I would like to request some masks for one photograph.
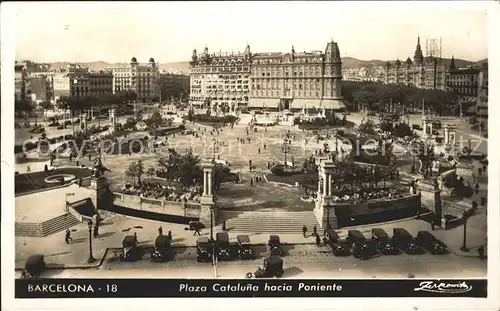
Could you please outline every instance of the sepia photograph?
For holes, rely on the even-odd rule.
[[[2,4],[2,26],[10,23],[9,48],[2,29],[2,137],[9,141],[2,144],[2,207],[2,232],[14,252],[8,267],[15,298],[313,297],[458,297],[491,298],[491,275],[498,281],[498,227],[493,238],[488,235],[488,213],[498,225],[498,169],[489,136],[495,137],[494,120],[488,108],[492,26],[489,4],[498,9],[494,2],[449,2],[433,7],[432,3],[302,2],[46,2]]]

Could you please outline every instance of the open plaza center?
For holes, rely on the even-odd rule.
[[[358,230],[370,240],[373,228],[381,228],[391,234],[394,228],[404,228],[416,237],[420,231],[431,231],[449,250],[447,257],[403,255],[398,259],[374,258],[374,267],[387,271],[394,268],[394,275],[448,276],[456,269],[479,276],[486,275],[486,262],[479,259],[478,249],[486,244],[487,152],[487,140],[467,132],[460,120],[442,120],[443,126],[437,136],[419,116],[411,116],[410,123],[423,123],[422,131],[413,131],[414,138],[391,136],[378,129],[377,120],[361,114],[337,115],[332,124],[315,125],[324,115],[307,116],[302,113],[261,113],[239,114],[230,122],[211,122],[181,113],[172,118],[168,126],[151,126],[155,112],[142,116],[144,127],[139,121],[123,132],[116,124],[120,119],[105,121],[111,130],[96,135],[113,142],[104,148],[94,136],[89,147],[64,153],[54,146],[48,157],[33,155],[16,163],[16,268],[22,269],[29,256],[43,254],[48,267],[59,269],[70,267],[108,267],[110,271],[129,268],[152,269],[151,263],[139,260],[135,263],[116,263],[113,258],[123,256],[124,236],[136,236],[135,247],[154,250],[157,236],[169,233],[173,260],[162,265],[171,266],[172,275],[178,275],[184,265],[193,266],[204,277],[212,276],[211,268],[195,261],[199,253],[199,236],[212,240],[219,233],[228,232],[231,243],[237,243],[237,235],[248,235],[257,260],[266,256],[269,235],[280,235],[287,269],[296,269],[292,277],[318,277],[305,267],[309,262],[319,264],[333,276],[342,276],[360,265],[357,259],[338,259],[323,233],[333,229],[344,241],[352,230]],[[462,263],[435,272],[430,265],[419,264],[416,271],[409,262],[427,261],[441,267],[446,265],[449,256]],[[244,277],[244,272],[223,264],[214,277]],[[412,153],[412,142],[433,149],[432,156],[423,157]],[[458,141],[460,136],[484,156],[473,157],[470,150],[460,157],[463,147]],[[26,136],[25,129],[16,129],[16,143]],[[46,139],[70,133],[47,132]],[[368,139],[374,141],[372,148],[363,147]],[[368,262],[364,264],[367,274],[373,274]],[[374,124],[374,130],[365,130],[370,122]],[[126,117],[121,122],[130,123]]]

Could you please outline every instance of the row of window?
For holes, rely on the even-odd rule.
[[[239,67],[213,67],[193,68],[191,69],[191,73],[215,73],[234,72],[247,72],[249,71],[249,67],[243,67],[237,66]]]
[[[313,92],[297,91],[291,92],[293,91],[286,90],[282,92],[281,91],[263,90],[254,90],[251,94],[252,97],[274,97],[278,98],[283,97],[292,97],[290,96],[296,97],[315,98],[319,98],[320,96],[320,92],[318,91]],[[334,96],[333,92],[330,96]]]
[[[292,85],[294,89],[303,90],[320,90],[322,85],[322,84],[317,83],[305,84],[298,83],[300,84],[292,84],[284,83],[286,84],[276,83],[278,84],[273,83],[271,84],[252,84],[252,89],[261,90],[259,89],[266,90],[276,90],[274,89],[281,90],[282,86],[284,90],[291,89]],[[330,83],[326,83],[325,85],[325,89],[329,90],[331,84]],[[330,88],[335,89],[335,88],[334,84]]]

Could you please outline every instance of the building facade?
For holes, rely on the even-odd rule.
[[[162,101],[178,99],[180,101],[187,99],[190,93],[190,76],[185,74],[177,74],[164,72],[160,72],[160,93]]]
[[[25,66],[22,64],[17,64],[16,62],[15,67],[15,90],[14,92],[15,100],[18,101],[26,99],[26,84],[27,72]]]
[[[341,110],[345,108],[342,96],[342,64],[338,44],[333,41],[327,44],[325,51],[304,52],[296,53],[293,47],[290,53],[252,53],[249,44],[243,53],[209,54],[207,47],[200,56],[194,49],[192,56],[190,74],[191,78],[190,103],[194,106],[207,106],[227,112],[245,109],[298,110],[311,108]]]
[[[234,111],[248,107],[250,90],[249,87],[250,76],[251,58],[252,57],[249,44],[247,46],[244,53],[215,53],[209,54],[207,47],[202,54],[198,55],[194,49],[190,64],[190,103],[196,107],[208,106],[215,110],[230,111]]]
[[[157,100],[159,97],[160,81],[159,66],[152,57],[150,58],[148,63],[139,63],[135,57],[132,57],[130,63],[121,65],[111,68],[113,76],[113,90],[114,94],[122,92],[132,91],[136,93],[138,101],[150,101]]]
[[[70,83],[71,78],[70,74],[66,72],[56,72],[53,77],[53,92],[54,100],[56,100],[56,101],[61,97],[68,97],[72,95],[71,89],[71,81]]]
[[[488,120],[488,65],[486,64],[479,69],[478,80],[477,98],[476,113],[477,117],[482,121],[479,122],[484,122],[486,130],[488,126],[487,122]]]
[[[456,68],[454,58],[452,58],[447,75],[447,86],[446,91],[454,93],[457,95],[459,102],[465,103],[466,102],[475,102],[478,94],[479,76],[480,70],[473,68]]]
[[[288,53],[259,53],[252,55],[250,108],[261,108],[273,110],[293,110],[310,109],[341,110],[345,108],[342,96],[342,64],[338,44],[332,41],[327,44],[324,52],[319,51],[307,52],[296,52],[294,48]]]
[[[445,64],[441,59],[430,56],[428,57],[424,57],[420,41],[420,37],[418,37],[413,59],[413,61],[409,56],[403,64],[399,59],[393,62],[387,61],[385,67],[384,82],[388,84],[397,84],[411,86],[419,88],[427,89],[446,90],[446,75],[447,69]]]
[[[108,95],[113,95],[113,73],[109,71],[102,70],[100,71],[92,71],[88,73],[89,90],[88,95],[91,96],[96,97]]]

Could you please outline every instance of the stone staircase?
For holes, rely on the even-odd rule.
[[[15,222],[15,236],[36,237],[43,237],[57,233],[72,227],[80,223],[71,213],[67,213],[46,221],[42,223],[31,223]]]
[[[319,233],[320,229],[319,224],[313,212],[314,211],[277,211],[273,210],[267,211],[235,211],[219,210],[217,216],[217,224],[220,225],[224,221],[226,221],[226,226],[229,230],[237,232],[270,233],[302,233],[303,225],[306,225],[308,229],[308,233],[312,233],[312,228],[316,225]]]

